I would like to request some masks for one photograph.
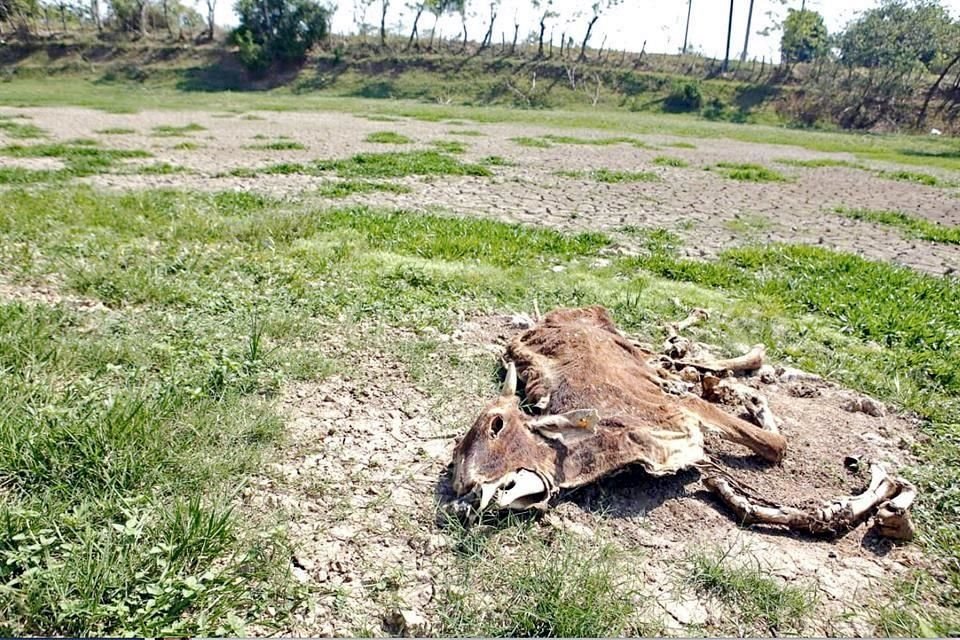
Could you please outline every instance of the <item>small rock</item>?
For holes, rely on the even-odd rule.
[[[552,272],[558,273],[563,271],[566,269],[561,265],[556,265],[551,268]]]
[[[392,613],[387,620],[388,624],[396,628],[405,637],[422,637],[428,634],[428,623],[424,616],[416,611],[409,609],[400,609]]]
[[[776,371],[773,366],[766,364],[760,367],[757,371],[757,375],[762,383],[767,384],[774,384],[777,380],[777,376]]]
[[[861,412],[874,417],[885,417],[885,410],[882,404],[872,398],[866,397],[856,397],[846,400],[841,404],[841,408],[849,412]]]
[[[821,376],[790,367],[778,367],[777,373],[781,382],[792,382],[796,381],[815,382],[823,380]]]
[[[510,317],[510,325],[515,328],[522,329],[529,329],[536,325],[535,323],[529,315],[525,314],[517,314]]]

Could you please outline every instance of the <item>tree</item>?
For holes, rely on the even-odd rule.
[[[748,50],[750,34],[754,5],[754,0],[750,0],[746,29],[744,45],[740,58],[741,63],[745,62],[748,54]]]
[[[592,4],[591,9],[592,17],[588,23],[584,39],[583,39],[578,61],[582,61],[586,59],[586,51],[593,29],[601,14],[605,10],[613,7],[619,4],[620,0],[598,0]]]
[[[205,0],[207,11],[207,30],[206,35],[207,39],[213,41],[215,34],[215,12],[217,0]]]
[[[723,73],[727,70],[729,62],[729,56],[731,43],[733,19],[734,5],[734,0],[730,0],[730,3],[726,44],[725,55],[723,64],[721,70]]]
[[[841,60],[845,65],[859,67],[905,67],[919,63],[929,68],[943,64],[956,28],[952,23],[949,13],[935,0],[919,0],[909,3],[904,0],[885,0],[880,7],[866,11],[855,21],[849,25],[840,40]]]
[[[231,37],[239,46],[241,61],[249,68],[255,70],[262,69],[274,61],[285,64],[302,63],[311,47],[327,37],[329,26],[329,9],[310,0],[238,0],[234,6],[241,22]]]
[[[542,58],[544,55],[544,37],[546,29],[546,21],[559,16],[553,9],[553,0],[533,0],[532,5],[538,10],[543,9],[539,21],[538,52],[538,57]]]
[[[386,18],[389,5],[389,0],[381,0],[381,10],[380,33],[380,42],[382,47],[386,47]]]
[[[781,51],[783,58],[786,62],[805,62],[818,58],[828,50],[829,42],[829,35],[822,16],[817,12],[810,10],[799,10],[789,9],[787,17],[783,24],[783,35],[781,41]]]
[[[419,38],[418,27],[419,21],[423,13],[426,9],[427,4],[424,0],[419,2],[411,3],[406,4],[407,9],[415,11],[415,15],[407,47],[409,49],[413,47],[415,40],[419,49]]]

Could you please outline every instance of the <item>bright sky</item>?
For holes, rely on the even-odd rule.
[[[639,51],[645,40],[647,52],[675,53],[682,47],[688,0],[624,0],[620,6],[602,14],[594,29],[591,46],[598,47],[606,36],[606,48]],[[729,5],[728,0],[693,0],[689,44],[709,56],[722,57],[724,53]],[[756,33],[783,18],[788,7],[800,8],[801,0],[788,0],[786,6],[778,0],[755,0],[748,57],[779,59],[780,32],[764,37]],[[554,0],[555,11],[561,16],[548,23],[546,40],[553,27],[557,46],[564,30],[580,45],[589,16],[591,0]],[[519,20],[521,40],[537,28],[539,14],[528,0],[502,0],[494,30],[496,43],[504,32],[508,42],[512,39],[514,16]],[[830,33],[841,29],[861,11],[879,5],[879,0],[806,0],[806,6],[823,14]],[[470,39],[479,41],[486,29],[489,12],[489,0],[469,0],[467,26]],[[749,0],[735,0],[731,57],[738,57],[743,48]],[[355,0],[339,0],[332,24],[335,33],[356,32]],[[403,0],[392,0],[388,18],[388,29],[409,34],[412,17]],[[438,30],[445,38],[455,38],[462,33],[459,15],[441,19]],[[218,0],[217,23],[224,25],[236,25],[232,0]],[[375,1],[365,21],[379,24],[379,0]],[[421,20],[419,32],[428,36],[434,18],[426,14]],[[946,0],[942,3],[956,16],[960,16],[960,0]]]

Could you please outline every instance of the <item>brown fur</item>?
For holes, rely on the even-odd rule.
[[[518,396],[500,397],[485,410],[454,450],[454,489],[460,496],[482,483],[492,482],[522,468],[533,471],[548,481],[552,489],[581,486],[634,462],[653,475],[670,474],[705,460],[703,430],[714,431],[774,462],[781,460],[787,444],[781,435],[763,430],[729,414],[693,395],[677,396],[665,392],[657,372],[646,362],[654,355],[635,347],[619,333],[606,309],[597,306],[578,309],[558,309],[548,314],[539,325],[515,336],[507,349],[507,359],[515,363],[519,378],[524,384],[525,406],[540,403],[543,415],[556,415],[575,410],[594,410],[600,415],[594,433],[580,433],[572,424],[560,430],[559,439],[547,437],[537,428],[534,413],[521,410]]]

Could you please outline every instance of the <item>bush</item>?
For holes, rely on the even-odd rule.
[[[701,107],[703,103],[703,96],[698,82],[684,81],[675,85],[671,92],[664,101],[664,109],[671,112],[685,112],[698,111]]]
[[[239,48],[240,61],[251,70],[262,70],[274,62],[285,64],[301,64],[311,48],[326,37],[328,33],[330,10],[326,7],[318,4],[312,0],[238,0],[235,7],[241,22],[230,38]]]

